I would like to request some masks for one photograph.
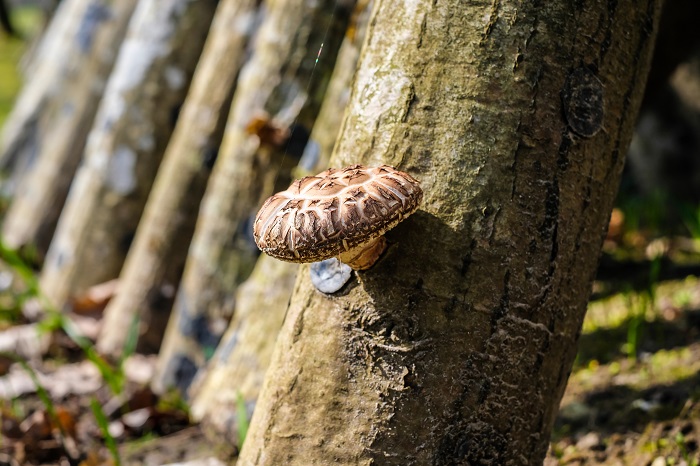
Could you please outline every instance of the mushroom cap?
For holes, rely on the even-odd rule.
[[[254,222],[254,235],[256,243],[263,252],[278,259],[293,262],[315,262],[337,256],[341,253],[375,240],[417,210],[423,196],[418,180],[390,166],[368,167],[355,165],[341,169],[329,169],[315,176],[310,176],[294,181],[289,188],[268,198],[259,211]]]

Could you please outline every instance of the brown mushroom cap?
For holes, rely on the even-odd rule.
[[[327,259],[376,240],[416,210],[422,198],[422,191],[417,180],[407,174],[387,165],[369,168],[359,164],[341,169],[330,169],[320,174],[294,181],[288,190],[278,193],[267,199],[256,216],[254,227],[255,242],[262,251],[278,259],[293,262],[314,262]]]

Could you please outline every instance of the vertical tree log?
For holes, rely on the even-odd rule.
[[[644,86],[660,9],[660,1],[528,2],[507,1],[482,3],[377,0],[332,165],[389,163],[407,170],[422,182],[425,195],[421,210],[386,235],[390,246],[379,262],[336,295],[325,295],[312,288],[307,267],[302,268],[238,465],[375,464],[396,465],[501,464],[542,464],[553,419],[570,370],[600,250]]]
[[[257,249],[252,242],[252,226],[249,219],[261,201],[273,191],[273,184],[289,183],[289,172],[300,156],[319,109],[349,17],[353,1],[276,0],[268,3],[266,15],[255,40],[253,55],[241,72],[220,152],[205,193],[182,280],[161,351],[154,386],[157,391],[174,386],[185,392],[196,372],[213,353],[231,318],[236,287],[248,276],[257,257]],[[322,44],[325,58],[316,62],[317,54]],[[287,132],[292,123],[296,126],[293,132]]]
[[[85,3],[78,16],[70,18],[74,29],[64,40],[65,48],[54,52],[62,55],[49,57],[47,63],[61,62],[59,66],[47,72],[42,61],[37,75],[30,83],[41,83],[28,88],[34,92],[42,90],[42,85],[47,85],[52,95],[29,94],[36,100],[32,109],[35,121],[23,123],[28,139],[19,138],[12,149],[8,148],[7,158],[26,158],[29,166],[15,173],[13,182],[18,183],[13,200],[4,220],[2,233],[7,245],[13,248],[29,245],[34,246],[40,258],[45,255],[78,165],[108,77],[113,67],[119,46],[125,34],[129,20],[136,4],[136,0],[128,0],[121,2],[93,1]],[[62,16],[57,16],[55,22],[68,21]],[[27,104],[21,99],[18,105],[21,110]],[[69,6],[77,2],[66,2]]]
[[[181,114],[167,148],[138,228],[134,242],[129,251],[119,279],[119,290],[106,309],[102,334],[97,348],[105,352],[121,350],[134,316],[138,314],[141,321],[142,334],[138,344],[146,351],[155,351],[159,348],[173,301],[172,290],[177,289],[193,232],[199,206],[222,136],[237,76],[244,59],[249,38],[254,31],[258,5],[258,0],[224,0],[219,5],[206,43]]]
[[[210,0],[194,2],[182,0],[144,0],[139,3],[133,17],[88,140],[84,159],[71,186],[68,200],[60,219],[42,271],[41,284],[48,298],[58,306],[63,306],[74,292],[117,277],[134,234],[164,150],[173,129],[214,13],[216,1]]]
[[[190,389],[191,407],[191,416],[196,420],[203,423],[205,430],[224,443],[235,445],[238,438],[239,418],[237,409],[240,396],[252,414],[282,321],[292,292],[298,265],[278,261],[262,254],[257,261],[253,273],[237,290],[234,316],[214,355]],[[324,170],[318,165],[327,164],[342,120],[341,115],[346,104],[369,14],[368,2],[361,2],[357,7],[349,31],[339,50],[335,68],[307,147],[314,146],[314,155],[307,159],[314,170]],[[310,167],[299,167],[297,171],[306,171]]]

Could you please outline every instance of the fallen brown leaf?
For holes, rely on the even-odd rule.
[[[102,312],[108,303],[118,290],[118,279],[114,279],[103,283],[92,286],[82,293],[73,297],[72,302],[72,309],[77,314],[85,314]]]

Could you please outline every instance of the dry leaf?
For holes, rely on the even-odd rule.
[[[72,302],[72,309],[77,314],[85,314],[98,312],[102,312],[108,303],[118,290],[118,279],[114,279],[103,283],[92,286],[82,293],[73,297]]]

